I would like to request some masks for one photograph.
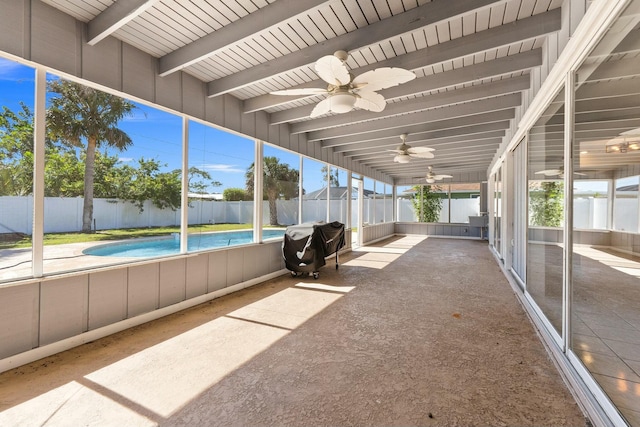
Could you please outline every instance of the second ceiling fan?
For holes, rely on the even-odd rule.
[[[407,163],[413,158],[420,158],[427,159],[434,158],[433,151],[436,151],[432,148],[426,147],[412,147],[406,143],[406,139],[409,135],[405,133],[400,135],[402,143],[397,149],[391,150],[386,150],[396,153],[394,157],[394,162],[399,163]]]
[[[426,177],[426,182],[432,184],[443,179],[448,178],[452,178],[452,176],[450,175],[446,175],[434,174],[432,166],[428,166],[428,171]]]
[[[348,57],[348,53],[342,50],[336,52],[332,55],[326,55],[317,60],[315,64],[315,69],[319,77],[329,84],[326,89],[318,88],[287,89],[270,92],[275,95],[327,95],[327,97],[316,105],[310,115],[311,119],[328,113],[345,113],[357,108],[374,112],[382,112],[386,105],[386,99],[375,91],[392,87],[407,82],[416,78],[414,73],[404,69],[392,67],[383,67],[368,71],[355,77],[350,73],[345,63]]]

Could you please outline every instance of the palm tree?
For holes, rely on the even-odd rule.
[[[134,104],[124,99],[74,82],[62,80],[48,82],[49,91],[59,96],[52,97],[50,106],[47,112],[47,122],[51,135],[75,147],[83,147],[86,141],[85,153],[84,196],[82,232],[90,232],[93,216],[94,170],[96,149],[104,144],[122,151],[132,144],[131,138],[122,130],[117,127],[118,123],[122,118],[132,115],[135,108]]]
[[[298,196],[298,189],[299,171],[290,168],[288,165],[280,163],[278,158],[271,156],[264,157],[263,172],[263,187],[264,197],[269,201],[270,221],[270,225],[278,225],[277,214],[277,207],[276,202],[278,198],[283,198],[287,200]],[[254,166],[253,162],[245,174],[247,194],[254,195]]]

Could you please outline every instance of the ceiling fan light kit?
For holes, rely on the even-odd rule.
[[[338,93],[331,95],[329,99],[330,107],[330,111],[336,113],[345,113],[350,112],[354,108],[356,101],[356,97],[350,93],[345,92],[343,93]]]
[[[640,143],[636,142],[628,142],[625,141],[617,143],[605,145],[605,153],[626,153],[629,151],[633,151],[640,150]]]
[[[398,163],[409,163],[411,159],[411,157],[407,154],[397,154],[399,155],[395,156],[394,161]]]

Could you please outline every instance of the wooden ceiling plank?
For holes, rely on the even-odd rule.
[[[517,93],[453,106],[444,107],[425,113],[414,113],[388,119],[382,119],[369,122],[332,128],[319,131],[309,132],[307,135],[307,141],[317,141],[364,133],[368,133],[412,125],[418,123],[424,123],[457,119],[478,114],[485,112],[507,110],[521,105],[521,94]]]
[[[457,126],[449,126],[449,123],[439,123],[440,127],[435,126],[433,123],[420,124],[404,128],[403,132],[412,136],[419,135],[416,137],[432,139],[443,138],[458,135],[480,133],[492,131],[502,131],[508,128],[510,124],[508,120],[512,117],[499,118],[506,115],[502,112],[498,114],[494,113],[483,114],[471,120],[468,118],[460,119]],[[351,144],[356,144],[382,140],[386,138],[397,138],[399,134],[397,130],[393,130],[370,135],[359,135],[333,139],[321,142],[321,148],[331,148]],[[485,120],[479,123],[478,120]]]
[[[160,0],[119,0],[111,5],[88,23],[88,44],[94,45],[124,26],[157,3]]]
[[[438,145],[442,146],[447,144],[468,141],[475,141],[495,139],[501,139],[505,134],[505,130],[481,132],[477,133],[470,130],[471,128],[467,127],[467,131],[456,129],[459,134],[455,135],[437,138],[433,138],[421,137],[421,135],[429,135],[426,133],[417,135],[419,139],[415,141],[410,141],[410,145],[415,146],[427,146]],[[332,148],[334,153],[340,153],[346,157],[352,157],[371,152],[387,147],[392,147],[397,145],[398,141],[397,137],[375,141],[371,141],[364,143],[356,143],[348,145],[344,145]]]
[[[286,20],[315,9],[325,4],[326,0],[280,0],[262,8],[257,11],[231,23],[224,27],[160,58],[159,75],[165,76],[188,66],[203,59],[213,55],[226,47],[269,28],[277,25]]]
[[[346,34],[330,39],[323,43],[310,46],[295,53],[244,71],[215,81],[208,83],[208,96],[218,96],[256,82],[299,67],[311,64],[319,57],[341,50],[351,51],[359,49],[391,38],[400,34],[409,32],[430,24],[443,21],[450,18],[485,6],[495,2],[495,0],[461,0],[444,4],[429,3],[367,26]]]

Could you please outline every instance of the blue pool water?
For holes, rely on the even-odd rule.
[[[137,239],[119,243],[114,243],[99,245],[83,250],[84,255],[103,256],[136,257],[151,257],[175,254],[179,253],[180,245],[178,236],[172,237],[156,239]],[[253,230],[242,231],[221,232],[202,234],[194,234],[188,236],[188,251],[194,251],[224,247],[250,243],[253,241]],[[285,229],[268,229],[263,231],[263,239],[283,237]]]

